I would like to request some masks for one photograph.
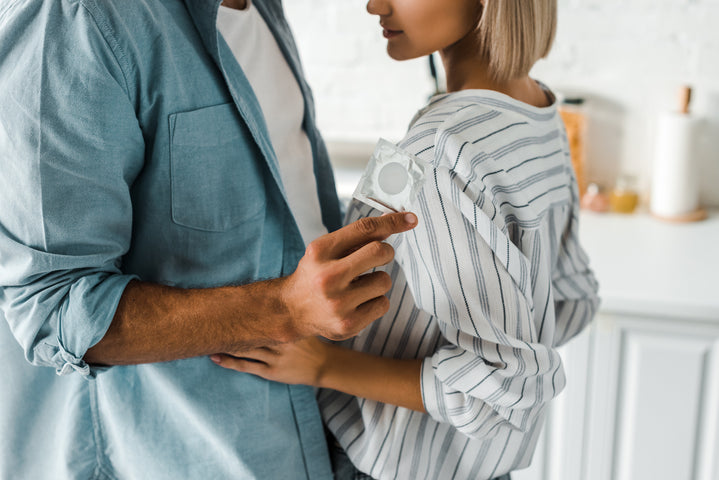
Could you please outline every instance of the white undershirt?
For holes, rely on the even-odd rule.
[[[217,22],[217,27],[236,58],[249,81],[263,111],[271,142],[277,156],[280,172],[290,207],[306,244],[328,231],[322,223],[321,212],[313,166],[313,155],[309,140],[302,127],[305,106],[302,94],[295,77],[270,30],[259,12],[252,3],[248,1],[248,8],[241,10],[220,6]]]

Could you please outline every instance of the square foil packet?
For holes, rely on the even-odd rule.
[[[395,213],[409,210],[412,203],[425,181],[425,173],[428,166],[426,162],[384,139],[380,139],[377,144],[368,164],[353,194],[354,198],[384,213]]]

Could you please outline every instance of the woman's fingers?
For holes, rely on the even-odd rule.
[[[253,374],[266,379],[282,383],[293,384],[318,385],[320,374],[328,357],[326,344],[312,337],[293,343],[274,345],[270,347],[257,348],[250,351],[234,352],[230,355],[224,354],[218,354],[210,356],[211,360],[220,366],[242,372]]]
[[[269,367],[263,362],[246,358],[235,357],[230,355],[220,354],[210,355],[210,359],[215,363],[221,367],[264,377]]]

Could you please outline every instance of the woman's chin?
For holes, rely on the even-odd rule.
[[[403,49],[395,48],[390,44],[387,48],[387,53],[392,60],[401,61],[409,60],[421,57],[423,55],[417,53],[409,52]]]

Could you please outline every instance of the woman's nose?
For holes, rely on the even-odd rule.
[[[384,0],[369,0],[366,7],[368,12],[373,15],[385,16],[391,13],[391,9],[388,1]]]

